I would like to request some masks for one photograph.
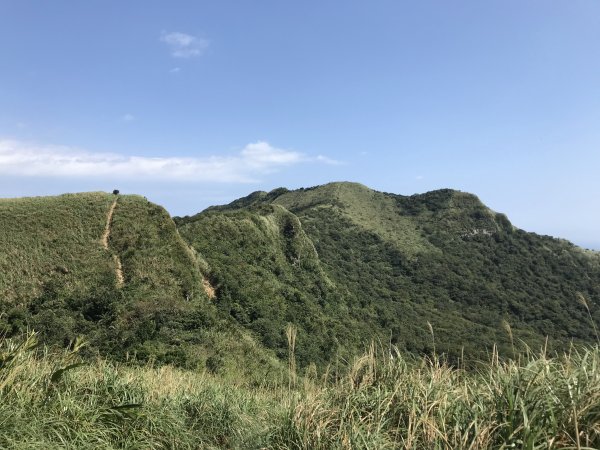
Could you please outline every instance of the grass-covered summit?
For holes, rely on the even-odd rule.
[[[115,195],[98,192],[45,197],[0,200],[0,334],[9,336],[19,334],[29,328],[39,331],[44,342],[64,346],[79,335],[89,342],[86,352],[100,352],[118,358],[150,359],[192,367],[201,366],[216,372],[244,361],[243,371],[262,366],[266,369],[278,365],[269,354],[258,347],[250,335],[230,319],[221,317],[213,302],[209,284],[203,274],[205,264],[180,236],[175,224],[165,209],[137,195]]]
[[[0,295],[5,302],[16,305],[24,305],[41,296],[55,295],[86,298],[101,285],[104,289],[123,288],[126,295],[139,298],[150,292],[151,296],[178,299],[203,296],[202,276],[197,269],[195,258],[181,239],[168,213],[162,208],[138,196],[117,196],[98,192],[81,194],[67,194],[59,196],[0,200],[0,243],[2,250],[0,254]]]
[[[292,191],[281,188],[268,193],[259,191],[225,206],[210,208],[198,215],[177,220],[181,234],[210,264],[212,277],[218,287],[217,306],[260,335],[264,344],[285,353],[285,340],[281,330],[287,320],[299,325],[299,345],[310,349],[310,355],[300,355],[304,361],[354,353],[372,339],[393,343],[413,353],[448,352],[456,359],[463,353],[473,355],[490,352],[496,343],[506,356],[526,345],[537,347],[548,344],[550,348],[565,348],[574,343],[597,342],[594,326],[600,323],[600,257],[561,240],[516,229],[505,216],[488,209],[475,195],[448,189],[410,196],[378,192],[356,183],[334,183]],[[289,249],[298,240],[307,249],[299,259],[290,258]],[[278,225],[269,227],[280,216]]]

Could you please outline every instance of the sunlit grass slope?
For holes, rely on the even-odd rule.
[[[102,248],[101,239],[105,228],[107,211],[114,200],[112,196],[102,193],[88,193],[84,194],[68,194],[56,197],[43,197],[0,200],[0,299],[11,304],[25,304],[42,294],[48,284],[60,284],[64,294],[85,296],[92,286],[111,278],[114,273],[113,260],[110,254]]]
[[[355,359],[346,372],[330,382],[309,375],[290,387],[285,380],[249,387],[204,373],[149,365],[135,367],[103,361],[81,362],[74,350],[51,354],[36,346],[35,335],[24,339],[0,340],[0,448],[46,449],[63,448],[92,449],[140,448],[149,449],[365,449],[559,449],[595,449],[600,447],[600,354],[597,348],[550,358],[544,355],[523,354],[515,361],[499,362],[493,354],[489,361],[478,363],[475,372],[449,366],[437,358],[407,358],[393,348],[381,349],[374,346],[362,356]]]
[[[146,297],[151,294],[155,297],[191,298],[204,296],[201,279],[194,257],[179,236],[169,215],[164,209],[138,196],[118,196],[102,193],[86,193],[47,197],[0,200],[0,249],[0,296],[7,302],[24,304],[40,296],[49,289],[57,289],[56,294],[65,297],[85,297],[98,285],[117,284],[115,257],[120,259],[125,280],[124,287],[127,294],[133,297]],[[109,209],[117,201],[110,225],[107,223]]]
[[[404,253],[408,255],[414,255],[424,252],[434,252],[438,250],[421,233],[417,222],[410,217],[402,214],[401,206],[397,203],[393,197],[370,189],[363,185],[356,183],[331,183],[314,189],[288,192],[277,197],[273,202],[286,207],[289,211],[299,212],[313,208],[322,209],[325,214],[330,210],[332,214],[339,213],[346,219],[356,226],[375,234],[403,249]]]
[[[135,297],[147,299],[182,299],[207,298],[202,286],[202,275],[195,256],[179,235],[169,214],[165,209],[138,196],[121,196],[118,201],[111,227],[110,248],[121,260],[124,274],[126,291]]]
[[[38,330],[46,344],[64,346],[77,336],[82,335],[91,342],[85,351],[91,354],[97,352],[121,359],[131,356],[143,360],[152,359],[192,367],[209,367],[212,372],[226,372],[234,376],[256,371],[257,375],[278,369],[280,363],[255,343],[252,337],[228,318],[223,319],[205,292],[202,271],[197,257],[180,236],[170,216],[164,209],[139,196],[86,193],[49,197],[0,200],[0,333],[11,336],[30,328]]]

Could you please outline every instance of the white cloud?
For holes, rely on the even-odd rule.
[[[92,152],[61,146],[42,146],[29,144],[18,141],[0,139],[0,174],[37,177],[87,177],[119,179],[140,179],[197,182],[217,182],[242,183],[258,181],[257,177],[291,166],[302,163],[336,163],[325,156],[311,157],[299,152],[273,147],[268,142],[260,141],[246,145],[239,153],[228,156],[216,155],[196,158],[190,157],[151,157]]]
[[[179,67],[175,67],[171,69],[170,68],[169,73],[173,73],[175,74],[180,72],[181,70],[181,68]]]
[[[331,165],[343,165],[344,163],[345,162],[338,161],[323,155],[318,155],[318,156],[314,158],[314,160],[323,163]]]
[[[189,58],[201,56],[208,47],[210,43],[207,39],[200,38],[187,34],[179,32],[163,32],[160,39],[163,42],[169,46],[172,56],[178,58]]]
[[[125,114],[120,119],[125,122],[130,122],[135,120],[135,116],[129,113]]]

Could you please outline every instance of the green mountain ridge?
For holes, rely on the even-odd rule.
[[[293,191],[278,189],[268,193],[257,192],[224,206],[210,208],[191,218],[176,219],[182,235],[211,261],[216,235],[204,228],[201,234],[193,234],[209,216],[213,223],[223,217],[258,217],[265,205],[279,205],[298,218],[304,232],[316,248],[319,266],[335,286],[334,294],[327,293],[320,298],[326,332],[316,333],[330,348],[329,353],[350,355],[371,339],[391,342],[411,352],[428,354],[436,348],[457,358],[463,353],[481,356],[497,344],[504,355],[512,353],[514,345],[540,347],[548,344],[550,348],[564,349],[572,342],[592,342],[596,341],[591,320],[598,324],[599,254],[586,252],[565,241],[516,229],[505,215],[490,210],[474,195],[448,189],[410,196],[377,192],[357,183],[331,183],[326,185]],[[261,297],[243,289],[236,294],[245,300],[241,311],[229,309],[233,316],[243,316],[244,325],[253,328],[251,317],[271,317]],[[228,246],[234,236],[223,240],[227,252],[244,261],[247,270],[270,271],[265,261]],[[243,274],[232,264],[213,268],[215,275],[244,279]],[[315,341],[315,330],[300,328],[300,341]],[[592,320],[581,303],[581,295],[591,306]],[[263,336],[276,333],[256,326],[255,330]],[[289,303],[289,296],[282,292],[278,302]],[[285,352],[285,342],[279,341],[279,353]],[[319,277],[314,277],[311,284],[320,285]],[[272,346],[274,339],[266,338],[265,344]],[[255,247],[265,246],[263,242],[255,241]],[[295,270],[287,265],[287,274]]]
[[[571,344],[597,343],[595,329],[600,323],[600,254],[581,249],[566,241],[515,229],[506,216],[488,209],[475,195],[447,189],[409,196],[378,192],[359,184],[342,182],[295,190],[281,188],[268,192],[258,191],[227,205],[211,207],[191,217],[170,217],[164,209],[139,196],[92,193],[0,201],[0,327],[6,335],[16,334],[30,326],[42,331],[48,343],[63,345],[78,334],[90,340],[90,350],[122,358],[150,359],[224,373],[252,373],[262,379],[280,373],[289,350],[284,330],[292,323],[297,329],[296,357],[300,367],[349,361],[372,341],[395,345],[411,354],[445,353],[452,362],[465,355],[474,361],[497,348],[505,357],[528,346],[556,351],[568,349]],[[109,210],[116,200],[114,212],[109,221]]]
[[[30,327],[41,332],[45,343],[64,346],[79,335],[89,342],[87,353],[100,353],[118,358],[149,359],[191,367],[205,366],[214,371],[236,366],[238,359],[248,357],[248,364],[240,369],[250,371],[262,366],[278,371],[280,364],[243,329],[230,320],[223,319],[206,292],[203,272],[205,264],[182,239],[173,221],[165,209],[140,196],[85,193],[46,197],[0,200],[0,317],[0,333],[8,336],[20,334]]]

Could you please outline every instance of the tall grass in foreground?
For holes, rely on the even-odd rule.
[[[347,376],[332,386],[309,385],[299,400],[290,406],[284,424],[276,424],[275,441],[278,448],[319,449],[344,448],[382,449],[393,448],[422,449],[556,449],[561,448],[600,449],[600,353],[598,348],[572,353],[556,359],[547,358],[543,355],[523,355],[520,361],[500,362],[496,356],[474,373],[450,367],[437,358],[408,363],[398,351],[377,355],[373,346],[367,354],[357,359]]]
[[[56,448],[89,449],[133,448],[140,449],[167,448],[177,449],[232,448],[260,448],[266,444],[266,427],[281,401],[270,392],[266,393],[260,390],[251,391],[236,385],[218,382],[212,376],[165,366],[157,368],[151,366],[130,367],[99,360],[79,365],[76,355],[71,351],[53,355],[37,347],[36,335],[29,335],[20,342],[6,340],[0,341],[0,448],[52,449]]]
[[[374,347],[356,361],[346,375],[333,383],[318,380],[315,376],[300,378],[294,391],[283,381],[280,387],[251,389],[204,374],[164,367],[130,367],[99,360],[82,365],[73,351],[51,354],[38,347],[33,334],[19,341],[0,341],[0,448],[179,448],[375,449],[400,448],[423,449],[481,449],[600,448],[600,351],[595,348],[554,358],[544,356],[522,355],[518,361],[500,361],[494,356],[476,372],[449,367],[440,359],[405,360],[397,351],[379,351]]]

